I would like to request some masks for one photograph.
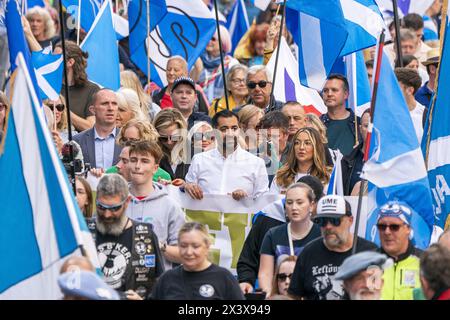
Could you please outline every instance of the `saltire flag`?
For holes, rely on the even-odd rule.
[[[102,6],[89,32],[80,46],[83,51],[89,52],[88,65],[86,70],[89,80],[97,84],[102,87],[108,88],[117,91],[120,87],[120,72],[118,46],[112,22],[112,9],[109,1],[105,1]]]
[[[317,90],[321,90],[336,61],[341,57],[366,48],[376,44],[378,34],[383,29],[384,25],[381,15],[374,0],[323,0],[319,1],[301,0],[291,0],[286,3],[286,23],[293,36],[294,40],[299,47],[299,71],[302,84]],[[328,10],[323,10],[324,6]]]
[[[65,259],[72,254],[79,255],[81,245],[88,251],[94,266],[99,266],[94,243],[70,187],[64,167],[59,158],[49,131],[23,55],[18,52],[16,75],[12,90],[13,96],[7,122],[7,129],[2,152],[0,156],[0,172],[4,173],[0,182],[0,202],[2,206],[0,218],[0,248],[2,255],[0,262],[0,299],[57,299],[62,297],[56,282],[60,267]]]
[[[448,11],[446,19],[446,23],[443,40],[443,44],[438,76],[437,81],[437,89],[432,102],[424,130],[424,134],[422,142],[422,147],[427,160],[428,177],[433,197],[432,196],[435,221],[435,226],[444,231],[450,224],[449,214],[450,212],[450,190],[449,186],[450,180],[450,125],[448,120],[450,117],[449,105],[450,97],[450,25]]]
[[[416,137],[414,127],[403,95],[387,56],[383,54],[381,65],[378,90],[373,121],[373,130],[370,142],[369,160],[364,164],[362,178],[369,180],[369,214],[367,222],[366,235],[367,239],[379,244],[379,237],[376,225],[377,214],[375,208],[379,207],[391,200],[403,201],[416,211],[412,216],[413,243],[419,248],[423,249],[428,247],[433,228],[434,220],[430,187],[428,180],[423,156]]]
[[[397,0],[398,11],[400,18],[409,13],[416,13],[422,16],[428,8],[432,5],[435,0]],[[388,14],[393,15],[393,0],[376,0],[379,7]]]
[[[34,67],[38,85],[40,98],[43,100],[47,99],[54,100],[58,99],[62,87],[63,69],[63,58],[62,54],[53,54],[46,49],[36,52],[32,52],[32,62]]]
[[[249,24],[247,12],[244,0],[236,0],[234,5],[228,16],[226,25],[225,26],[228,30],[230,34],[232,45],[232,50],[230,54],[233,55],[234,51],[238,44],[241,39],[249,29]]]
[[[341,162],[343,157],[342,153],[338,150],[335,153],[336,157],[333,170],[331,175],[330,178],[329,185],[328,183],[327,195],[338,195],[344,197],[344,191],[342,173],[342,166]]]
[[[32,8],[36,6],[44,8],[45,7],[45,3],[44,0],[27,0],[26,4],[28,9]]]
[[[81,7],[80,18],[80,24],[87,34],[89,32],[93,24],[102,4],[105,1],[99,0],[62,0],[63,5],[66,9],[68,13],[72,16],[73,21],[72,27],[76,29],[78,18],[79,12],[79,7]],[[129,35],[128,28],[128,24],[127,20],[115,13],[113,13],[113,23],[116,33],[117,40],[121,40]]]
[[[370,107],[371,95],[371,88],[365,63],[363,54],[362,50],[349,55],[344,58],[346,69],[346,76],[349,83],[349,94],[348,105],[359,117],[366,109]]]
[[[272,0],[250,0],[253,5],[259,9],[263,11],[265,11],[269,5],[271,1]]]
[[[317,91],[301,85],[298,70],[298,63],[291,51],[284,37],[283,36],[279,47],[280,51],[278,62],[277,72],[275,82],[274,93],[275,99],[283,102],[296,101],[303,105],[306,113],[315,113],[317,116],[327,112],[327,108],[324,104],[323,100]],[[272,55],[266,67],[274,74],[275,63],[278,47]]]
[[[181,55],[188,63],[189,70],[203,51],[216,30],[215,16],[201,0],[182,1],[172,0],[156,0],[150,1],[150,13],[154,12],[156,16],[155,20],[151,18],[150,37],[147,42],[147,33],[146,0],[130,0],[128,8],[130,31],[130,55],[133,62],[147,75],[147,46],[151,56],[151,80],[161,87],[167,84],[165,72],[168,59],[175,55]]]

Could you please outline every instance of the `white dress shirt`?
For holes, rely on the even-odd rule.
[[[187,175],[185,179],[187,183],[197,183],[205,194],[227,194],[239,189],[244,190],[250,198],[255,198],[268,191],[268,187],[269,183],[264,161],[248,152],[238,146],[236,150],[225,158],[216,148],[202,153],[196,154],[193,158]]]
[[[425,108],[425,107],[418,102],[417,101],[416,106],[412,111],[411,109],[410,113],[415,130],[420,146],[422,139],[424,130],[423,127],[423,115]]]

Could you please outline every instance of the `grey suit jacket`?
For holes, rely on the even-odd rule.
[[[79,144],[82,150],[84,162],[90,164],[91,168],[96,168],[95,147],[95,135],[94,128],[91,128],[80,133],[74,136],[73,140]],[[122,147],[115,143],[113,161],[113,165],[117,164]],[[116,135],[119,133],[119,129],[116,127]],[[103,168],[106,170],[107,168]]]

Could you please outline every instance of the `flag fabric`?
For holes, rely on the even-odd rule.
[[[96,17],[100,10],[101,4],[105,1],[97,0],[62,0],[63,5],[74,20],[73,28],[76,28],[78,19],[79,6],[81,6],[80,21],[81,26],[85,32],[89,32],[94,22]],[[128,28],[128,21],[122,17],[115,13],[113,13],[113,23],[116,34],[117,40],[121,40],[129,35]]]
[[[423,16],[424,24],[424,31],[423,40],[425,41],[429,41],[438,40],[438,33],[437,26],[433,20],[429,17],[427,16]]]
[[[333,170],[331,175],[330,178],[329,185],[328,183],[327,195],[338,195],[344,197],[344,191],[342,173],[342,166],[341,162],[343,157],[342,153],[338,150],[334,153],[336,157]]]
[[[228,16],[227,22],[225,26],[228,30],[230,34],[232,45],[232,50],[230,54],[233,55],[234,51],[238,44],[241,39],[248,30],[249,28],[249,24],[247,12],[244,0],[236,0],[234,5]]]
[[[431,187],[435,219],[435,224],[439,229],[444,229],[450,225],[449,215],[450,211],[450,190],[449,186],[450,180],[450,156],[448,151],[450,146],[450,125],[448,120],[450,117],[450,111],[448,107],[448,101],[450,101],[450,29],[449,17],[447,12],[446,23],[442,51],[437,82],[438,84],[434,100],[429,113],[424,132],[422,143],[425,156],[428,152],[427,166],[429,182]],[[430,142],[427,149],[427,144],[428,138]]]
[[[40,98],[43,100],[47,99],[56,100],[58,99],[62,86],[63,70],[63,58],[62,54],[52,54],[43,50],[37,52],[32,52],[32,62],[34,67],[38,85]]]
[[[30,77],[23,55],[19,53],[13,91],[12,106],[9,114],[4,145],[0,159],[0,172],[7,172],[0,181],[0,201],[2,205],[2,213],[0,217],[0,249],[2,253],[0,264],[0,299],[57,299],[61,297],[57,284],[59,269],[65,258],[73,254],[80,254],[79,247],[83,246],[89,253],[94,266],[99,266],[95,246],[74,196],[70,189],[68,180],[46,124],[40,103]]]
[[[102,87],[108,88],[117,91],[120,87],[120,72],[118,46],[112,22],[112,9],[109,1],[105,1],[102,6],[89,32],[80,46],[83,50],[89,53],[87,70],[88,79]]]
[[[161,87],[167,84],[165,70],[169,57],[176,55],[182,56],[188,63],[189,70],[203,51],[216,30],[215,16],[201,0],[182,1],[172,0],[158,0],[150,1],[150,12],[160,12],[155,14],[159,20],[151,19],[150,34],[149,42],[147,39],[147,23],[144,0],[131,0],[128,7],[130,30],[130,55],[133,62],[139,67],[141,71],[147,74],[147,46],[151,54],[151,80]]]
[[[346,70],[346,76],[349,83],[349,94],[348,105],[359,117],[366,109],[370,107],[371,95],[371,89],[365,64],[363,53],[362,51],[358,51],[360,52],[353,53],[349,55],[344,58],[345,62]]]
[[[372,209],[379,207],[390,200],[404,201],[417,212],[412,218],[413,240],[416,246],[423,249],[428,246],[433,228],[434,220],[431,195],[423,156],[416,137],[414,127],[405,101],[401,90],[386,54],[383,54],[373,124],[373,130],[370,143],[369,160],[364,164],[362,177],[369,181],[369,201],[371,202],[366,231],[366,238],[379,244],[378,232],[376,226],[376,220],[377,216]]]
[[[286,18],[288,28],[293,35],[294,40],[299,47],[299,71],[302,84],[320,91],[334,65],[339,58],[374,45],[376,44],[378,35],[384,27],[384,23],[376,3],[372,0],[328,0],[322,1],[292,0],[287,2]],[[322,10],[325,5],[328,10]]]
[[[397,5],[399,10],[398,10],[400,18],[405,15],[409,13],[416,13],[422,16],[428,8],[432,5],[435,0],[397,0]],[[381,9],[393,15],[393,4],[392,0],[375,0]]]
[[[272,0],[251,0],[254,6],[263,11],[265,11],[269,5],[271,1]]]
[[[27,7],[28,9],[32,8],[36,6],[44,8],[45,7],[45,3],[44,0],[27,0]]]
[[[293,101],[297,101],[305,106],[305,111],[314,113],[320,115],[327,112],[327,108],[324,104],[323,100],[317,91],[301,85],[298,70],[298,63],[291,51],[284,37],[283,36],[280,45],[280,49],[274,92],[275,99],[284,102]],[[274,74],[275,62],[278,48],[276,49],[272,55],[266,67]]]

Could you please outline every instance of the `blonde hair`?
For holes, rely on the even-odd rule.
[[[51,17],[50,13],[45,9],[38,6],[36,6],[28,10],[26,16],[27,20],[30,20],[32,16],[37,15],[41,16],[43,18],[45,26],[45,32],[44,34],[46,39],[48,39],[52,38],[55,34],[55,29],[54,22]]]
[[[66,101],[63,95],[60,94],[58,98],[64,106],[64,109],[61,115],[61,119],[59,123],[57,123],[56,127],[58,131],[60,131],[68,129],[67,114],[67,108]],[[43,100],[43,102],[46,106],[50,106],[52,101],[53,100],[47,99]],[[56,119],[53,120],[56,121]]]
[[[331,168],[326,165],[324,144],[321,141],[320,133],[312,127],[306,127],[298,130],[294,136],[292,142],[294,144],[301,133],[306,133],[312,142],[313,148],[313,163],[309,171],[309,174],[316,177],[324,184],[329,183]],[[277,171],[275,179],[278,186],[286,188],[293,183],[298,169],[298,161],[295,152],[295,147],[294,145],[290,148],[286,163]]]
[[[144,114],[148,114],[152,103],[150,95],[147,95],[143,89],[138,77],[133,71],[129,70],[125,70],[120,73],[120,82],[121,86],[127,88],[131,89],[135,91],[139,99],[141,109]]]
[[[159,135],[155,128],[149,123],[140,119],[131,119],[122,127],[116,140],[119,145],[124,146],[126,143],[124,135],[127,129],[134,127],[138,130],[139,136],[139,141],[150,141],[157,142]]]
[[[264,117],[264,111],[256,106],[251,104],[244,106],[238,113],[239,121],[240,125],[245,127],[245,129],[247,129],[249,121],[251,120],[251,118],[258,114],[259,114]]]
[[[326,144],[328,143],[327,134],[327,130],[325,126],[318,116],[315,114],[311,113],[307,113],[305,116],[306,124],[307,127],[311,127],[317,130],[320,134],[322,143]]]
[[[209,247],[212,243],[211,238],[205,225],[202,224],[198,222],[193,221],[191,222],[187,222],[183,225],[181,227],[179,230],[178,235],[178,240],[184,234],[193,231],[197,231],[201,233],[204,239],[205,244]]]
[[[167,148],[164,144],[160,144],[164,154],[166,156],[170,163],[174,164],[183,162],[186,163],[187,161],[186,157],[185,142],[186,138],[185,136],[187,128],[187,124],[183,116],[179,110],[172,108],[162,110],[157,114],[153,122],[153,124],[158,133],[163,129],[175,124],[182,132],[181,136],[181,140],[176,144],[172,151]]]
[[[145,114],[140,107],[140,103],[139,98],[137,94],[134,90],[128,88],[122,87],[116,92],[117,100],[119,107],[125,108],[129,110],[134,114],[133,119],[144,120],[149,121],[148,114]]]
[[[272,289],[270,293],[270,296],[280,295],[281,294],[279,291],[278,287],[278,283],[277,276],[281,267],[283,263],[290,262],[294,262],[295,264],[297,260],[297,256],[287,256],[283,258],[282,259],[276,266],[275,271],[275,272],[273,276],[272,285]]]

